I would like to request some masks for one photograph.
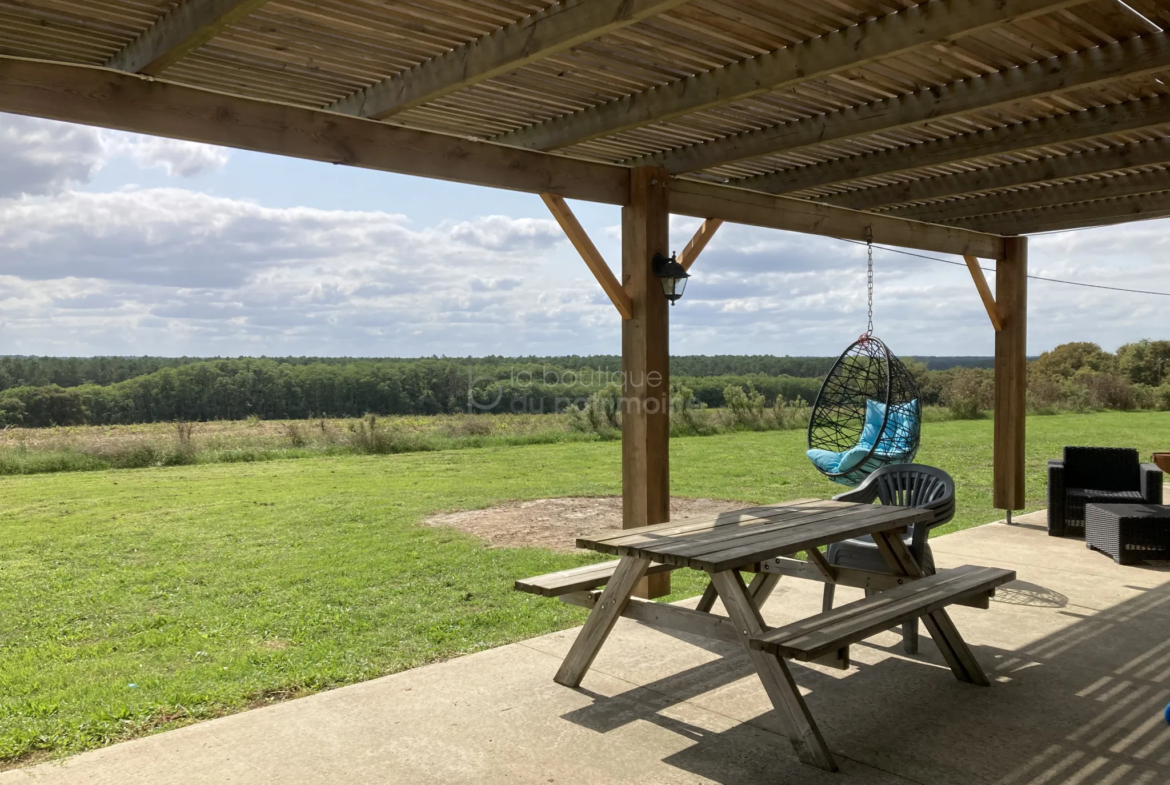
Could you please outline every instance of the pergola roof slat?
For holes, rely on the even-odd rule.
[[[1111,225],[1158,218],[1170,217],[1170,189],[1116,198],[1062,205],[1058,207],[1045,207],[967,219],[960,222],[964,226],[1007,235],[1016,235],[1069,230]]]
[[[535,149],[552,150],[769,92],[892,56],[956,36],[1075,4],[1078,0],[934,0],[857,25],[700,74],[618,100],[497,137],[495,141]]]
[[[1020,123],[974,133],[957,135],[931,141],[745,179],[740,184],[744,187],[775,193],[790,193],[816,187],[882,175],[911,171],[922,167],[942,165],[977,158],[1093,138],[1118,133],[1170,124],[1170,96],[1160,96]],[[859,209],[864,209],[859,199],[852,203]]]
[[[1065,182],[1028,187],[1006,193],[973,196],[934,204],[898,213],[900,217],[912,218],[916,220],[952,223],[965,219],[1043,207],[1057,207],[1069,204],[1123,196],[1138,195],[1165,190],[1167,186],[1167,170],[1161,169],[1154,171],[1101,176],[1078,182]]]
[[[557,4],[399,74],[390,77],[331,104],[328,108],[333,111],[379,119],[385,118],[503,74],[680,5],[687,0],[564,0]]]
[[[675,173],[695,171],[776,152],[796,150],[830,141],[889,131],[1024,99],[1030,99],[1126,77],[1170,69],[1170,35],[1157,33],[1100,48],[1049,59],[1008,70],[951,84],[941,89],[922,91],[809,119],[771,127],[631,161],[631,165],[660,165]]]
[[[850,192],[817,200],[824,203],[861,209],[968,194],[972,194],[1053,180],[1111,172],[1151,165],[1170,164],[1170,138],[1151,140],[994,167],[982,168],[856,192]],[[910,214],[917,210],[913,207],[894,207],[891,214]]]
[[[184,0],[157,21],[140,36],[113,56],[106,65],[111,68],[137,73],[156,75],[212,39],[220,32],[263,6],[269,0]]]
[[[1061,221],[1092,221],[1091,208],[1128,216],[1118,201],[1170,190],[1170,38],[1112,0],[724,0],[189,0],[0,0],[0,110],[451,180],[619,204],[628,198],[629,167],[662,165],[671,173],[679,208],[700,217],[847,237],[881,226],[887,242],[951,253],[1000,254],[997,238],[961,227],[1015,231],[1057,211]],[[1142,14],[1170,24],[1170,0],[1141,0]],[[167,79],[154,85],[130,74],[160,74]],[[1081,212],[1070,217],[1064,198],[1078,199]],[[1105,199],[1102,182],[1118,190]]]

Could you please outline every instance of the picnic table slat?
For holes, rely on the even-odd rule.
[[[779,536],[784,532],[811,526],[822,526],[831,521],[846,518],[855,523],[870,519],[883,508],[866,505],[850,505],[845,507],[830,510],[805,513],[798,512],[779,520],[775,519],[733,529],[724,528],[700,535],[674,538],[667,542],[660,541],[622,549],[622,555],[632,555],[650,553],[680,557],[689,557],[732,548],[741,541],[753,541],[766,536]]]
[[[779,556],[873,533],[894,530],[932,518],[932,512],[914,509],[890,508],[888,513],[866,516],[845,516],[839,519],[792,529],[775,535],[763,535],[757,538],[743,540],[731,548],[682,559],[664,555],[658,561],[710,571],[733,569]]]
[[[597,588],[606,584],[612,577],[618,565],[619,561],[606,561],[515,581],[513,589],[550,598],[573,592]],[[674,566],[659,564],[651,564],[647,571],[647,575],[657,574],[674,570]]]
[[[764,518],[722,525],[717,528],[676,534],[658,534],[648,533],[612,546],[617,555],[632,555],[643,550],[655,551],[660,548],[720,541],[759,532],[765,529],[774,530],[800,524],[811,516],[825,514],[817,508],[801,507],[777,511],[777,514]],[[834,508],[831,512],[841,512]]]
[[[714,530],[721,527],[746,524],[759,520],[787,514],[792,509],[811,504],[828,504],[839,505],[847,503],[808,499],[802,499],[775,505],[761,506],[732,511],[712,517],[682,522],[671,522],[625,530],[602,536],[595,536],[576,539],[578,547],[587,549],[616,554],[616,550],[602,549],[607,546],[616,546],[628,544],[643,536],[652,535],[658,536],[688,533],[698,531]]]
[[[755,644],[767,651],[804,660],[816,657],[941,608],[962,598],[993,589],[1014,579],[1016,574],[1010,570],[964,565],[868,597],[821,614],[769,631],[758,637],[760,642]]]

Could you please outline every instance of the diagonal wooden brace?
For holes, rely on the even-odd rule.
[[[631,299],[563,198],[556,194],[542,193],[541,198],[613,303],[624,320],[633,319],[633,308]]]

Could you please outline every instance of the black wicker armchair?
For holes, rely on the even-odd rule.
[[[1156,465],[1140,463],[1137,450],[1124,448],[1064,447],[1064,460],[1053,460],[1048,462],[1048,532],[1050,536],[1085,536],[1085,506],[1090,503],[1113,504],[1162,504],[1163,473]]]
[[[913,525],[904,537],[910,551],[927,575],[935,572],[933,557],[927,541],[930,530],[951,520],[955,512],[955,488],[953,479],[943,470],[929,466],[913,464],[893,464],[876,469],[857,489],[832,497],[836,500],[869,504],[879,500],[882,505],[928,509],[935,514],[928,521]],[[890,570],[872,538],[864,537],[835,543],[829,546],[825,557],[831,565],[886,573]],[[903,624],[903,645],[907,653],[916,653],[918,646],[918,619]],[[832,609],[836,586],[830,583],[824,587],[823,610]]]

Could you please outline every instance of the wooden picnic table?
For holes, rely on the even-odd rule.
[[[990,682],[945,611],[945,605],[960,603],[985,607],[994,587],[1016,577],[1009,571],[969,566],[926,577],[900,536],[910,525],[931,518],[929,511],[824,500],[805,500],[733,511],[714,518],[642,527],[576,541],[579,547],[619,556],[620,560],[517,582],[517,588],[591,608],[586,622],[554,678],[560,684],[578,687],[619,617],[625,616],[658,628],[743,644],[801,761],[835,772],[837,766],[796,684],[784,657],[847,668],[849,644],[920,616],[958,679],[986,686]],[[761,617],[760,607],[783,575],[866,588],[875,595],[783,628],[769,629]],[[633,589],[647,573],[682,568],[704,570],[712,582],[696,610],[632,598]],[[864,535],[872,536],[890,568],[889,574],[830,566],[817,547]],[[710,613],[717,593],[729,615]],[[740,570],[756,573],[748,586]],[[803,550],[807,560],[791,558]]]

